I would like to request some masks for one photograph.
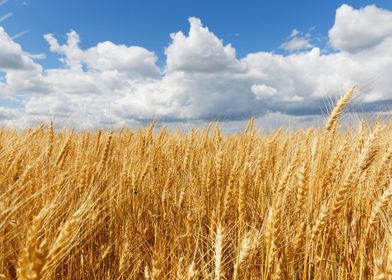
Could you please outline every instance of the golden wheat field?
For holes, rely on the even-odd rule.
[[[392,207],[392,122],[363,123],[357,128],[340,131],[338,120],[352,93],[352,89],[336,105],[325,127],[291,132],[283,128],[265,135],[255,129],[251,120],[243,133],[225,136],[214,123],[207,128],[185,133],[154,129],[154,124],[140,130],[81,132],[63,129],[55,132],[52,124],[23,131],[0,129],[0,279],[285,279],[392,279]]]

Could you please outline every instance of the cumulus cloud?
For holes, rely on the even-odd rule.
[[[0,72],[5,73],[3,78],[0,82],[0,96],[12,96],[24,92],[34,93],[35,92],[45,92],[45,87],[41,81],[42,67],[31,59],[28,54],[24,52],[21,46],[12,40],[2,27],[0,27]]]
[[[266,85],[264,84],[253,84],[251,88],[252,92],[256,95],[256,99],[263,99],[264,97],[268,97],[276,95],[278,93],[277,89],[274,88]]]
[[[37,66],[23,51],[20,45],[14,42],[8,35],[2,27],[0,27],[0,71],[13,70],[31,70],[36,68]]]
[[[392,71],[392,40],[388,27],[391,23],[389,11],[370,6],[358,10],[343,4],[337,11],[335,23],[329,33],[330,44],[335,48],[335,52],[323,52],[322,48],[312,47],[310,35],[294,29],[286,42],[285,48],[293,53],[285,55],[262,51],[248,54],[242,58],[238,58],[234,47],[220,39],[196,18],[189,18],[189,33],[178,32],[171,34],[171,43],[165,48],[166,64],[162,67],[157,66],[157,57],[155,53],[140,46],[127,46],[105,41],[86,49],[80,48],[80,38],[76,31],[69,32],[65,43],[61,44],[53,34],[44,35],[51,52],[58,54],[64,67],[44,70],[35,60],[42,57],[28,54],[0,27],[0,70],[5,74],[0,80],[0,94],[19,100],[20,107],[11,109],[0,106],[0,123],[32,125],[42,120],[54,119],[57,124],[79,128],[92,128],[135,124],[155,119],[168,122],[181,121],[196,123],[200,121],[221,120],[242,120],[255,115],[267,121],[273,116],[297,116],[301,119],[312,120],[306,115],[320,115],[331,98],[336,98],[353,85],[358,85],[360,91],[355,101],[359,109],[364,108],[368,111],[385,111],[380,104],[392,104],[392,81],[382,77],[375,82],[371,82],[373,78]],[[367,31],[377,29],[376,35]]]
[[[74,31],[72,31],[67,34],[67,40],[66,44],[60,45],[55,37],[51,34],[46,34],[44,37],[49,44],[51,51],[62,55],[61,61],[66,64],[69,69],[74,70],[81,70],[84,63],[90,70],[107,71],[115,71],[123,73],[139,78],[158,77],[160,73],[160,70],[156,64],[157,60],[157,56],[144,48],[136,46],[117,45],[108,41],[96,44],[97,46],[82,51],[79,46],[80,42],[79,35]]]
[[[177,71],[167,74],[160,80],[154,81],[150,83],[136,85],[131,93],[125,95],[115,103],[116,112],[124,118],[146,121],[153,119],[157,119],[169,121],[175,121],[201,119],[208,119],[212,120],[216,119],[227,120],[246,118],[254,114],[261,114],[264,110],[264,106],[258,106],[255,95],[250,91],[251,83],[242,73],[233,72],[203,73],[198,73]]]
[[[236,66],[236,61],[235,49],[230,44],[224,45],[222,41],[217,38],[208,28],[203,26],[199,18],[189,17],[190,28],[188,36],[185,36],[181,31],[171,35],[172,42],[167,49],[166,47],[165,53],[167,56],[167,67],[169,71],[207,72],[208,73],[219,71],[223,71]]]
[[[60,45],[56,38],[55,38],[53,34],[45,34],[44,36],[45,40],[49,43],[50,47],[50,51],[57,53],[64,56],[59,60],[67,65],[70,69],[77,70],[82,68],[81,57],[82,59],[82,51],[79,47],[80,39],[78,33],[72,30],[67,35],[67,41],[65,45]]]
[[[101,71],[116,71],[129,74],[135,78],[152,78],[160,76],[160,69],[156,66],[157,56],[153,53],[141,47],[135,46],[128,47],[124,45],[116,45],[111,42],[105,41],[107,42],[100,43],[95,47],[89,49],[84,52],[83,61],[87,64],[89,68]]]
[[[348,5],[345,4],[337,9],[335,21],[334,25],[329,32],[329,36],[332,46],[340,50],[350,52],[355,52],[374,47],[386,40],[390,40],[392,37],[392,12],[384,9],[378,8],[373,4],[357,10]]]

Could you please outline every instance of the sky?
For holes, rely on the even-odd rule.
[[[184,126],[218,120],[224,122],[226,127],[237,127],[240,122],[255,116],[262,125],[272,127],[284,124],[296,127],[321,122],[331,104],[349,88],[356,85],[358,90],[350,110],[359,114],[389,114],[392,104],[392,1],[193,1],[124,1],[0,0],[0,126],[24,128],[53,120],[58,127],[69,127],[80,129],[114,128],[124,125],[132,127],[143,125],[151,120]]]

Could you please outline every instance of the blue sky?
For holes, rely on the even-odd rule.
[[[43,40],[43,34],[53,33],[61,40],[70,29],[77,31],[82,38],[81,43],[82,48],[90,47],[102,41],[108,40],[118,44],[139,45],[156,52],[161,60],[165,59],[163,51],[170,41],[169,34],[176,31],[188,29],[187,17],[194,16],[200,18],[217,36],[226,42],[230,42],[237,49],[237,55],[241,57],[250,52],[262,51],[272,51],[281,52],[280,45],[294,28],[305,31],[313,27],[319,36],[327,36],[328,29],[333,25],[336,8],[345,3],[357,8],[363,7],[369,4],[376,4],[378,7],[392,9],[392,1],[364,1],[360,0],[352,1],[287,1],[250,1],[172,0],[164,1],[154,0],[140,1],[119,0],[113,1],[75,0],[10,0],[0,7],[0,15],[11,12],[14,14],[2,24],[11,36],[27,30],[29,32],[16,40],[28,51],[32,53],[45,53],[49,54],[47,41]],[[53,66],[57,61],[53,56],[47,61],[42,61],[43,65]]]
[[[188,123],[214,120],[239,121],[254,116],[268,120],[279,117],[299,125],[304,119],[319,118],[328,103],[337,98],[352,85],[359,85],[359,93],[355,100],[359,108],[379,112],[382,104],[392,104],[391,83],[388,75],[392,69],[392,1],[386,1],[178,1],[98,1],[0,0],[0,125],[29,126],[54,118],[59,125],[94,128],[117,124],[135,125],[154,119],[166,122]]]

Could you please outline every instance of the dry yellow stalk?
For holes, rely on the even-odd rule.
[[[19,280],[39,280],[43,278],[42,269],[45,264],[47,256],[47,246],[45,238],[42,235],[42,228],[44,219],[46,215],[46,209],[43,209],[33,220],[32,224],[27,233],[26,240],[26,244],[22,251],[18,261],[18,265],[17,272]]]
[[[334,131],[336,128],[336,124],[339,118],[355,91],[355,87],[353,87],[346,92],[344,96],[341,97],[341,98],[336,105],[331,113],[326,126],[326,132]]]

